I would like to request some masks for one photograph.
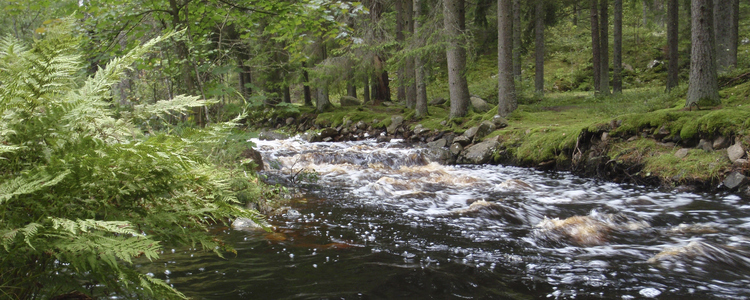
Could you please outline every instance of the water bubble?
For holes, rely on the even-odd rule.
[[[164,273],[166,275],[170,275],[171,273],[171,271],[167,270],[165,270]]]

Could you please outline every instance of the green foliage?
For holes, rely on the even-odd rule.
[[[181,96],[169,101],[135,107],[132,113],[123,113],[118,119],[108,100],[111,86],[121,78],[121,74],[155,45],[169,36],[154,39],[113,60],[91,77],[81,78],[82,61],[77,52],[79,40],[71,34],[72,19],[64,19],[48,27],[44,37],[29,47],[11,38],[4,38],[0,44],[0,138],[0,216],[0,294],[10,299],[49,298],[58,293],[76,290],[103,295],[115,294],[135,298],[186,298],[163,282],[135,271],[132,264],[134,258],[156,259],[163,245],[184,245],[197,246],[220,255],[231,248],[207,232],[209,227],[236,217],[258,218],[257,212],[239,208],[229,183],[230,174],[210,163],[199,149],[225,139],[237,123],[217,124],[205,131],[200,139],[173,136],[154,132],[144,136],[141,121],[181,112],[207,103],[194,97]]]

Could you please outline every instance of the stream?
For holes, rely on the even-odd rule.
[[[270,181],[303,186],[304,192],[290,200],[286,211],[269,217],[273,232],[239,228],[222,228],[216,233],[236,247],[237,255],[228,253],[224,259],[192,249],[168,249],[157,262],[140,266],[142,270],[164,280],[193,299],[653,299],[750,299],[750,204],[734,194],[706,194],[604,182],[563,173],[552,173],[508,166],[443,166],[429,160],[425,149],[393,141],[385,144],[368,141],[337,143],[307,143],[296,138],[272,141],[253,140],[267,165],[264,174]]]

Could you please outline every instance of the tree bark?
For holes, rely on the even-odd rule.
[[[403,49],[405,45],[405,37],[404,32],[405,28],[404,23],[405,16],[404,2],[410,0],[395,0],[396,22],[396,36],[396,41],[398,45],[398,49]],[[397,97],[397,101],[401,102],[405,101],[406,97],[406,86],[405,84],[407,76],[404,66],[401,66],[398,70],[398,74]]]
[[[465,29],[465,13],[464,0],[444,0],[444,24],[448,40],[447,53],[448,74],[449,80],[450,108],[450,118],[464,117],[468,113],[469,95],[468,84],[465,76],[466,56],[462,34]]]
[[[535,7],[535,92],[538,94],[544,94],[544,54],[545,50],[544,39],[544,0],[536,0]]]
[[[713,0],[692,0],[691,6],[692,18],[692,29],[691,40],[692,44],[689,86],[686,102],[686,106],[692,108],[693,105],[704,106],[720,105],[720,100],[718,90],[717,73],[715,57],[713,22]]]
[[[425,117],[428,113],[426,87],[425,81],[424,66],[420,55],[418,54],[414,56],[415,85],[416,83],[415,94],[415,114],[417,118]],[[414,13],[413,24],[413,31],[415,36],[420,28],[421,8],[421,0],[413,0],[413,9]],[[421,47],[421,42],[416,46]]]
[[[512,0],[499,0],[497,16],[498,22],[498,115],[506,117],[517,108],[517,102],[513,70],[513,18],[511,10],[512,4]]]
[[[679,25],[678,0],[668,0],[667,9],[667,35],[668,57],[669,62],[668,67],[668,71],[666,91],[669,92],[678,85],[678,69],[679,65],[678,62],[679,56],[678,52],[679,32]]]
[[[369,103],[371,99],[370,94],[370,84],[369,75],[365,75],[364,77],[363,88],[363,103]]]
[[[312,98],[309,80],[309,75],[307,70],[303,69],[303,81],[304,79],[303,86],[304,102],[304,106],[312,106]],[[308,63],[304,63],[302,68],[305,68]]]
[[[613,93],[622,93],[622,79],[621,75],[622,67],[622,12],[622,0],[614,0],[614,12],[613,53],[613,62],[614,66],[613,79]]]
[[[594,83],[594,90],[599,93],[601,85],[600,83],[601,67],[600,54],[601,56],[599,34],[600,34],[599,25],[598,4],[597,6],[598,0],[590,0],[590,16],[591,24],[592,46],[593,79]]]
[[[714,38],[716,46],[716,59],[717,71],[720,73],[727,71],[730,65],[730,56],[731,50],[730,39],[732,20],[731,12],[733,5],[731,2],[735,0],[714,0],[714,9],[713,13],[714,19]]]
[[[512,0],[512,12],[513,14],[512,27],[513,59],[513,74],[516,80],[521,80],[522,67],[521,54],[521,48],[522,44],[521,39],[521,19],[520,4],[520,0]]]
[[[739,19],[739,12],[740,14],[739,5],[739,0],[730,0],[732,5],[731,12],[731,19],[729,39],[729,66],[736,68],[737,66],[738,45],[739,41],[738,37]]]
[[[600,9],[599,19],[601,24],[600,27],[600,49],[601,53],[600,62],[601,71],[600,80],[600,94],[605,95],[610,95],[609,80],[609,36],[608,9],[609,7],[608,0],[601,0],[599,9]]]
[[[415,74],[415,60],[410,56],[408,56],[405,63],[405,73],[408,74],[406,78],[406,89],[405,93],[406,99],[406,106],[409,108],[415,108],[416,102],[416,82],[412,76]],[[407,40],[414,36],[414,18],[413,20],[414,6],[411,0],[404,0],[405,4],[404,7],[406,11],[404,21],[406,37]]]

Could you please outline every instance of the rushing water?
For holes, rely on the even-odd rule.
[[[195,299],[601,299],[621,299],[750,298],[750,207],[746,201],[732,194],[711,195],[614,184],[570,175],[503,166],[443,166],[429,161],[420,149],[393,143],[360,142],[311,144],[292,139],[280,141],[254,141],[266,160],[269,179],[300,184],[304,174],[317,173],[317,182],[306,185],[304,196],[292,199],[289,210],[269,218],[274,232],[222,228],[218,234],[235,245],[237,256],[230,254],[224,259],[191,250],[173,250],[157,263],[142,267]]]

